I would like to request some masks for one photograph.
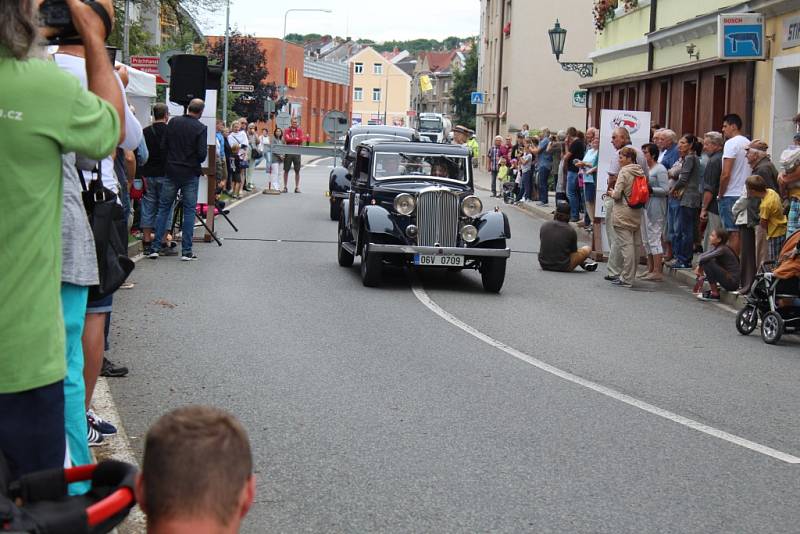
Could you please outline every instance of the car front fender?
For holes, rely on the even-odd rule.
[[[351,184],[350,176],[347,169],[344,167],[339,166],[332,169],[329,179],[329,190],[332,198],[344,198],[350,190]]]
[[[484,242],[500,239],[511,239],[511,234],[508,219],[505,213],[499,212],[491,211],[483,214],[475,221],[475,225],[478,230],[478,238],[474,245]]]
[[[370,234],[383,234],[397,238],[398,232],[390,212],[381,206],[377,205],[370,205],[363,208],[362,218],[364,230]]]

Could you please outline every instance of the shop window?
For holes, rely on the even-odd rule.
[[[697,81],[685,81],[683,85],[683,95],[681,131],[680,134],[687,133],[695,134],[696,125],[697,84]]]

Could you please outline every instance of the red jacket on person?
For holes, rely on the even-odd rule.
[[[291,127],[284,131],[284,140],[285,144],[290,145],[302,145],[305,137],[303,132],[301,128],[291,128]]]

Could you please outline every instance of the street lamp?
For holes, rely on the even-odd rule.
[[[230,14],[230,0],[227,0],[226,7],[226,24],[224,40],[224,58],[222,88],[222,97],[223,101],[222,112],[222,121],[227,126],[228,91],[228,71],[230,26],[229,22]]]
[[[569,62],[559,62],[560,56],[563,52],[566,38],[567,30],[561,27],[558,18],[553,28],[548,31],[552,51],[563,70],[576,72],[582,77],[593,77],[593,63]]]
[[[307,9],[293,9],[295,8],[286,10],[284,17],[284,24],[282,44],[281,65],[281,76],[283,76],[283,83],[281,86],[281,97],[285,98],[287,89],[286,82],[286,76],[285,72],[286,66],[286,42],[287,24],[288,14],[291,12],[317,12],[332,13],[332,10],[328,9],[311,8]]]

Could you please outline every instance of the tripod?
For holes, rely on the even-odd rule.
[[[183,194],[180,190],[172,206],[173,217],[171,227],[172,236],[176,236],[176,228],[182,228],[183,216]],[[222,247],[222,242],[211,229],[196,208],[194,215],[196,219],[205,229],[218,245]],[[216,211],[223,216],[230,226],[238,233],[239,230],[228,216],[229,210],[220,208],[216,210],[212,207],[206,204],[205,207],[205,214],[208,218],[208,211],[211,209]],[[214,211],[212,211],[212,218],[214,215]],[[194,227],[198,226],[195,223]]]

